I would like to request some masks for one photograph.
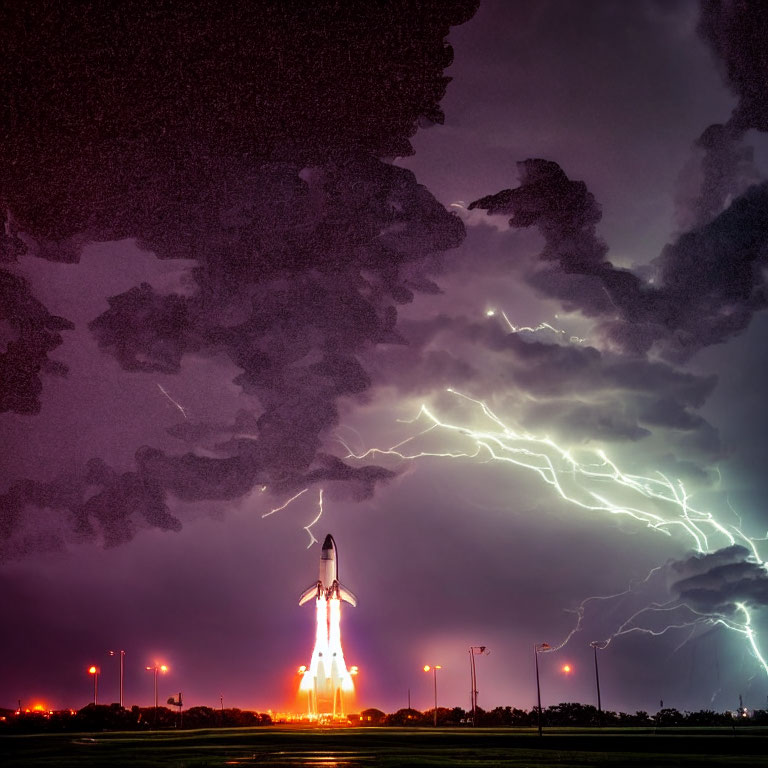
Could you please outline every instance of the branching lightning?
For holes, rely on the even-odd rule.
[[[318,498],[318,512],[314,519],[307,525],[302,527],[308,534],[310,538],[307,548],[308,549],[317,541],[311,529],[322,518],[324,510],[323,505],[323,489],[320,487]],[[268,517],[285,509],[310,490],[308,486],[292,496],[282,504],[263,514],[262,518]],[[261,490],[265,490],[266,486],[263,486]]]
[[[574,451],[561,447],[548,437],[539,437],[513,428],[505,423],[482,401],[450,389],[455,397],[469,404],[476,416],[482,416],[487,428],[479,429],[442,420],[424,403],[415,418],[400,422],[418,427],[418,431],[387,449],[374,448],[356,454],[346,446],[348,458],[363,459],[373,456],[388,456],[401,461],[411,461],[422,458],[481,459],[532,471],[563,500],[589,513],[605,513],[632,518],[656,532],[680,537],[699,554],[709,554],[723,547],[737,544],[746,548],[756,563],[766,567],[758,551],[756,539],[745,534],[739,525],[721,522],[710,512],[697,508],[680,480],[674,480],[659,472],[646,476],[624,473],[602,450],[578,449],[579,459]],[[744,636],[755,658],[768,675],[768,664],[760,651],[748,608],[744,603],[737,603],[733,614],[702,614],[678,599],[664,604],[651,604],[637,611],[619,626],[606,641],[635,631],[659,635],[676,628],[721,625]],[[625,592],[603,597],[589,597],[576,609],[577,623],[565,639],[549,651],[561,649],[581,627],[585,606],[592,601],[613,599],[630,593],[631,588]],[[674,612],[674,618],[659,630],[639,626],[639,620],[653,614],[657,617]],[[420,445],[437,435],[446,447],[435,450]],[[654,568],[643,581],[648,581],[660,568]]]
[[[506,324],[512,333],[519,333],[523,332],[534,333],[545,331],[550,332],[558,336],[567,336],[567,331],[557,328],[546,322],[542,322],[535,326],[517,326],[511,322],[505,311],[501,310],[500,313]],[[583,343],[587,339],[571,335],[568,338],[571,343]],[[498,313],[493,308],[486,311],[486,317],[493,317]]]

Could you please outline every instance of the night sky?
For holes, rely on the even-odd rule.
[[[385,709],[432,706],[432,680],[421,666],[439,663],[439,704],[469,707],[469,645],[491,648],[477,663],[479,706],[534,706],[533,645],[547,641],[557,651],[540,656],[542,703],[595,702],[591,641],[611,641],[600,654],[602,704],[611,710],[706,709],[765,708],[768,686],[768,582],[765,567],[768,361],[766,357],[768,236],[768,11],[760,1],[615,0],[319,2],[311,15],[293,2],[132,2],[115,9],[99,3],[26,2],[1,10],[0,196],[5,225],[0,258],[0,708],[41,701],[54,708],[85,706],[93,695],[88,665],[101,666],[101,702],[117,701],[118,666],[107,650],[126,649],[126,704],[152,704],[152,662],[168,663],[159,698],[183,691],[185,705],[293,708],[298,666],[310,661],[314,613],[297,598],[315,580],[322,537],[332,532],[338,546],[340,579],[360,600],[341,612],[346,663],[359,666],[357,706]]]

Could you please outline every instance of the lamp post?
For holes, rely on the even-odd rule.
[[[93,701],[94,705],[97,705],[98,693],[98,678],[100,669],[94,665],[89,667],[88,672],[89,674],[93,675],[94,683],[94,696]]]
[[[602,716],[601,701],[597,651],[602,650],[608,645],[607,641],[593,641],[589,644],[593,649],[594,653],[595,675],[597,696],[598,718],[598,726],[602,728]]]
[[[535,667],[537,694],[537,704],[538,702],[537,714],[538,734],[542,737],[541,707],[540,684],[539,679],[538,656],[540,652],[545,652],[550,650],[550,645],[546,643],[534,644]]]
[[[437,680],[436,673],[437,675],[437,670],[442,669],[441,665],[425,665],[422,669],[426,672],[433,671],[434,687],[434,718],[433,720],[435,728],[437,725]]]
[[[478,654],[487,654],[490,652],[486,650],[486,646],[470,646],[469,649],[470,662],[471,680],[471,695],[472,723],[473,727],[475,726],[477,702],[477,682],[474,656]]]
[[[165,664],[159,665],[156,661],[153,666],[146,666],[146,670],[153,671],[154,677],[154,720],[156,725],[157,720],[158,700],[158,672],[166,673],[169,669]]]
[[[124,703],[124,698],[123,694],[124,688],[124,664],[125,650],[111,650],[108,652],[110,656],[119,656],[119,703],[122,710]]]

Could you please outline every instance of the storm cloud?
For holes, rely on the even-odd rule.
[[[595,226],[601,216],[600,208],[583,183],[571,181],[557,164],[543,160],[528,160],[519,164],[521,185],[475,201],[469,207],[485,209],[488,213],[510,215],[509,223],[514,229],[537,225],[546,242],[540,257],[542,265],[529,279],[542,292],[562,300],[566,308],[597,319],[599,332],[609,344],[629,355],[644,355],[652,351],[669,361],[684,362],[702,348],[725,341],[747,328],[754,312],[766,306],[764,270],[768,252],[768,184],[755,185],[710,223],[683,235],[673,244],[669,245],[654,263],[654,279],[646,282],[629,270],[617,268],[606,259],[607,247],[597,235]]]
[[[40,409],[40,396],[43,388],[42,374],[66,375],[67,368],[64,364],[48,357],[49,353],[58,347],[63,342],[60,332],[73,328],[71,321],[53,315],[34,297],[28,284],[23,278],[5,270],[0,270],[0,353],[0,413],[10,411],[26,414],[37,414]]]
[[[681,600],[697,611],[710,614],[733,614],[739,603],[751,608],[768,606],[768,572],[764,564],[758,562],[745,547],[735,544],[708,554],[697,554],[678,562],[672,563],[670,567],[670,589]]]
[[[83,242],[131,238],[161,259],[196,259],[191,292],[160,294],[147,282],[109,298],[109,308],[88,324],[100,348],[128,372],[178,374],[185,357],[224,355],[241,370],[234,383],[254,399],[255,427],[251,436],[223,442],[212,451],[174,455],[150,446],[137,447],[134,468],[112,469],[99,460],[48,485],[31,480],[12,487],[4,498],[4,533],[7,538],[29,503],[64,511],[86,538],[95,523],[108,545],[127,539],[138,525],[178,526],[167,510],[166,493],[185,500],[232,499],[261,484],[274,494],[321,482],[348,484],[350,497],[365,499],[390,471],[348,467],[320,450],[324,434],[338,422],[337,399],[361,395],[371,382],[357,356],[373,344],[397,341],[397,307],[437,288],[428,275],[430,257],[462,242],[464,227],[406,170],[392,165],[387,158],[413,153],[409,140],[420,123],[439,123],[452,50],[444,41],[451,26],[468,20],[477,8],[474,0],[433,3],[400,2],[378,8],[366,3],[319,3],[308,15],[304,3],[235,3],[213,13],[208,1],[158,7],[140,0],[114,7],[86,3],[79,13],[63,6],[25,4],[6,14],[0,33],[4,91],[0,198],[16,229],[5,228],[4,254],[18,251],[16,228],[32,256],[65,263],[78,262]],[[39,409],[42,370],[64,371],[47,357],[69,322],[48,315],[21,278],[3,272],[3,291],[12,329],[24,328],[22,339],[10,338],[3,357],[3,409],[32,414]]]

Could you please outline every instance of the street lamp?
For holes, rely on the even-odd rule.
[[[111,650],[108,652],[110,656],[119,656],[119,703],[122,710],[124,703],[123,691],[124,681],[124,664],[125,650]]]
[[[538,656],[540,652],[546,652],[550,650],[550,646],[548,643],[534,644],[535,666],[536,679],[538,708],[537,711],[537,720],[539,736],[542,736],[541,707],[540,684],[539,679]]]
[[[98,678],[100,671],[100,669],[94,665],[89,667],[88,672],[89,674],[93,675],[94,683],[94,699],[93,701],[94,705],[97,705],[98,691]]]
[[[602,650],[606,648],[609,642],[605,641],[592,641],[589,645],[593,648],[594,652],[595,675],[597,695],[598,715],[598,726],[602,728],[602,715],[599,676],[597,650]]]
[[[166,673],[169,669],[165,664],[159,665],[155,662],[154,666],[146,666],[146,670],[153,671],[154,675],[154,720],[156,725],[157,720],[158,700],[158,672]]]
[[[425,665],[423,668],[424,672],[433,671],[434,685],[434,726],[437,727],[437,680],[436,673],[437,675],[437,670],[442,669],[442,665]]]
[[[473,727],[475,726],[477,699],[477,682],[474,655],[483,654],[487,655],[491,652],[486,649],[486,646],[470,646],[469,649],[470,662],[471,680],[471,695],[472,721]]]

